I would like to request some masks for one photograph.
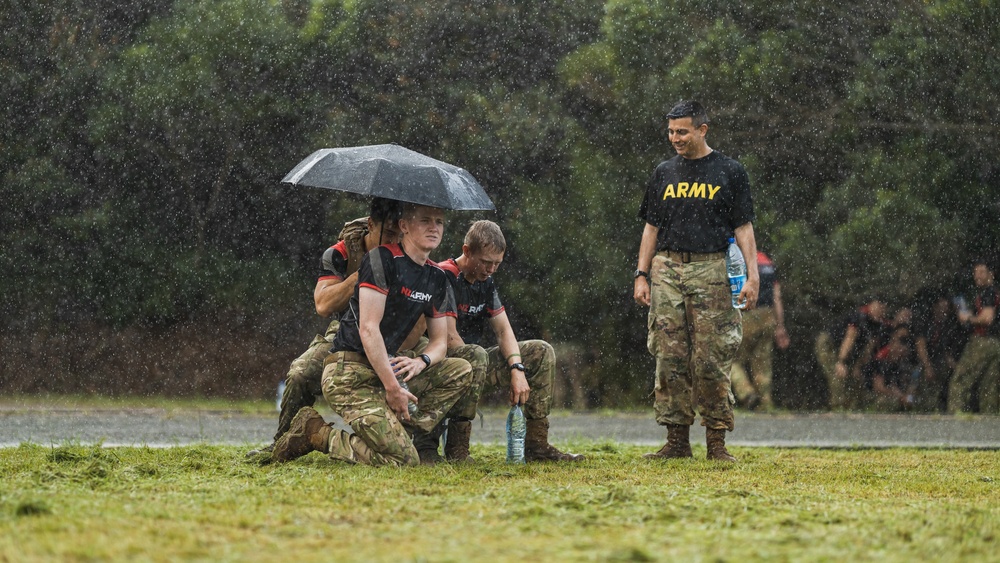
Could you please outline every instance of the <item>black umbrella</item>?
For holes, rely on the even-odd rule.
[[[394,144],[318,150],[302,161],[283,178],[283,183],[331,189],[454,210],[493,210],[495,207],[481,186],[470,173],[463,169]]]

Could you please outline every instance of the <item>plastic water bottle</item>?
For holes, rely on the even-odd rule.
[[[506,423],[507,439],[507,462],[512,463],[521,464],[525,463],[524,454],[524,449],[526,433],[526,421],[519,404],[512,407],[508,414]]]
[[[286,380],[281,380],[277,387],[276,402],[276,407],[277,411],[281,412],[281,405],[283,397],[284,392],[286,387]]]
[[[971,314],[970,309],[966,300],[963,296],[957,296],[953,298],[953,302],[959,314]]]
[[[738,299],[747,277],[746,272],[746,264],[743,255],[733,237],[728,239],[729,245],[725,260],[732,298],[732,307],[739,309],[743,309],[746,305],[738,303]]]
[[[409,414],[411,417],[416,413],[417,409],[417,405],[411,400],[409,400],[407,409]],[[403,377],[397,377],[397,381],[398,381],[401,388],[409,392],[409,388],[407,383],[403,379]]]

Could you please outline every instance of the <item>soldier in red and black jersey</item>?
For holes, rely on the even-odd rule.
[[[466,235],[461,256],[438,264],[449,274],[457,305],[457,320],[449,320],[448,343],[448,356],[467,359],[473,368],[472,382],[469,393],[458,401],[449,416],[445,456],[449,461],[469,461],[469,445],[473,420],[484,385],[509,388],[509,404],[524,404],[527,423],[524,458],[528,461],[580,461],[584,456],[561,452],[548,442],[548,416],[551,405],[551,392],[555,368],[555,354],[551,345],[543,340],[517,341],[509,322],[492,276],[503,260],[506,243],[499,226],[490,221],[483,220],[473,223]],[[430,434],[415,434],[414,441],[423,463],[433,463],[441,459],[437,451],[440,428]],[[485,349],[478,345],[488,323],[493,330],[500,345]]]
[[[315,336],[306,351],[293,361],[286,376],[281,402],[278,427],[271,444],[261,449],[249,452],[248,456],[271,451],[275,442],[289,429],[292,419],[301,408],[314,405],[316,396],[322,394],[321,383],[323,365],[340,325],[339,315],[346,309],[357,282],[357,270],[366,252],[382,244],[397,243],[400,238],[398,223],[402,207],[400,202],[376,197],[372,202],[369,216],[345,223],[337,243],[327,249],[322,255],[320,269],[314,291],[314,302],[316,311],[320,316],[331,319],[325,334]],[[407,344],[412,346],[413,338]]]
[[[1000,295],[994,285],[994,272],[984,260],[975,262],[973,274],[976,290],[972,311],[959,311],[959,321],[969,328],[971,334],[957,365],[949,387],[948,412],[952,413],[970,410],[974,389],[979,388],[979,412],[1000,415],[1000,325],[996,318],[1000,305]]]
[[[408,205],[399,224],[403,240],[398,244],[380,246],[366,254],[359,268],[356,287],[325,363],[322,383],[323,395],[337,414],[353,428],[353,434],[329,426],[311,406],[301,409],[293,420],[290,429],[276,442],[272,457],[276,461],[289,461],[315,450],[327,453],[332,459],[374,465],[414,465],[420,460],[409,434],[418,431],[430,432],[469,388],[471,367],[465,359],[447,358],[447,319],[455,316],[454,298],[445,272],[428,259],[430,252],[440,244],[444,226],[444,212],[437,208]],[[425,352],[416,357],[395,355],[421,318],[426,319],[429,340]],[[411,415],[409,403],[417,404]]]

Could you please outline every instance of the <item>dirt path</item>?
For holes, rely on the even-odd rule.
[[[0,447],[10,447],[25,442],[47,445],[68,443],[163,447],[199,443],[242,445],[257,445],[269,442],[276,426],[276,415],[224,411],[145,409],[71,409],[63,410],[0,408]],[[1000,449],[1000,417],[978,416],[799,414],[738,414],[736,431],[729,435],[728,443],[741,446],[814,447],[846,448],[853,447],[907,447]],[[566,413],[553,413],[551,420],[551,439],[557,443],[581,439],[649,445],[661,444],[666,436],[664,430],[655,424],[652,413]],[[474,423],[473,442],[498,443],[504,440],[504,412],[488,410],[482,420]],[[704,428],[695,425],[691,440],[703,442]],[[329,419],[334,419],[327,411],[321,411]]]

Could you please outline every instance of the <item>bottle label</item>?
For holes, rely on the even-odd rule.
[[[519,406],[514,406],[508,414],[507,421],[507,463],[524,463],[524,446],[526,430],[526,422],[522,412]]]
[[[746,280],[746,275],[741,275],[739,276],[730,276],[729,280],[731,292],[734,296],[738,296],[740,292],[741,292]]]
[[[737,309],[743,309],[745,305],[738,302],[739,295],[743,287],[747,277],[744,274],[739,276],[730,276],[729,278],[732,300],[732,306]]]

